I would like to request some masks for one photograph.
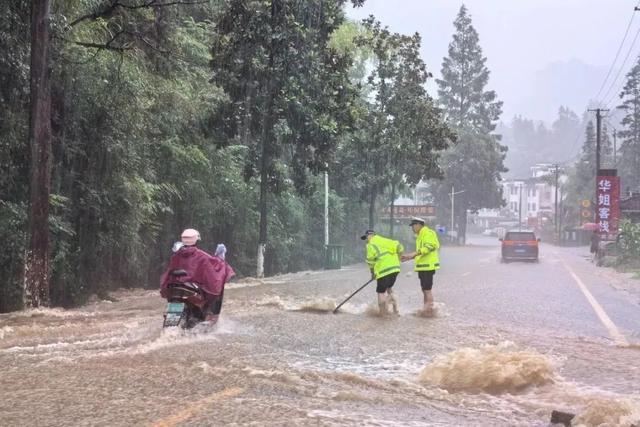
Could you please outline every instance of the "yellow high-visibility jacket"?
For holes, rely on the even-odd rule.
[[[374,272],[376,280],[391,274],[400,272],[400,254],[405,250],[399,241],[386,238],[375,234],[366,245],[366,261]]]
[[[440,268],[439,256],[438,252],[440,245],[436,232],[425,225],[421,229],[416,238],[416,251],[418,255],[415,259],[415,271],[433,271]]]

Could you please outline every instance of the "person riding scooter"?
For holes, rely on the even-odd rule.
[[[167,286],[172,282],[178,281],[182,283],[192,282],[198,284],[204,295],[206,301],[203,311],[205,320],[213,323],[217,321],[221,309],[224,286],[229,279],[236,274],[223,258],[211,255],[197,247],[197,242],[201,239],[198,231],[194,229],[185,229],[181,236],[182,246],[178,245],[174,246],[175,251],[170,260],[169,265],[162,276],[160,293],[163,298],[168,298]],[[177,270],[184,270],[185,274],[177,277],[171,273]]]

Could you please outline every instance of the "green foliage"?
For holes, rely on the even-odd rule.
[[[530,176],[532,166],[541,163],[547,163],[552,159],[559,161],[569,160],[575,156],[573,143],[584,128],[582,121],[574,112],[565,107],[559,107],[558,116],[550,128],[543,123],[517,116],[507,125],[501,125],[497,131],[503,135],[502,143],[509,147],[509,153],[504,164],[509,168],[508,174],[511,178],[522,179]]]
[[[433,184],[433,191],[443,222],[450,216],[450,194],[452,186],[461,193],[455,196],[455,205],[459,234],[464,242],[467,211],[483,208],[496,208],[502,205],[502,190],[500,184],[501,174],[508,170],[503,166],[507,148],[499,143],[501,137],[491,133],[494,129],[501,113],[502,102],[496,100],[497,96],[494,91],[485,91],[489,75],[479,42],[479,37],[463,4],[454,23],[456,30],[449,48],[449,56],[444,58],[442,68],[443,79],[438,81],[440,102],[445,108],[447,120],[458,133],[459,143],[443,154],[441,165],[444,175],[444,180]]]
[[[105,295],[109,290],[123,286],[156,286],[171,244],[185,227],[196,227],[202,232],[204,249],[212,251],[220,241],[230,246],[229,260],[240,274],[249,274],[255,259],[258,216],[258,182],[246,165],[255,165],[256,152],[248,139],[230,138],[219,125],[233,121],[229,102],[236,93],[228,84],[211,85],[211,49],[219,59],[218,45],[225,30],[217,26],[231,2],[208,2],[204,4],[127,8],[116,2],[75,1],[55,2],[52,17],[52,99],[54,146],[50,227],[52,235],[52,303],[67,306],[82,303],[91,294]],[[267,260],[273,273],[318,266],[322,258],[322,199],[317,180],[309,172],[316,172],[332,159],[337,134],[344,134],[351,122],[352,109],[349,103],[358,91],[349,81],[350,54],[328,44],[344,21],[342,7],[346,2],[338,1],[319,1],[305,6],[289,4],[285,20],[287,49],[279,50],[279,83],[287,94],[280,99],[272,133],[282,142],[272,163],[271,190],[276,193],[275,208],[269,220],[273,229],[274,252]],[[29,184],[27,137],[28,124],[29,2],[16,0],[0,16],[0,159],[0,237],[7,243],[0,259],[0,271],[5,279],[0,285],[0,312],[21,307],[23,259]],[[344,221],[343,198],[332,192],[332,220],[337,228]],[[259,51],[251,64],[262,73]],[[251,6],[257,12],[270,2],[253,2]],[[236,28],[238,40],[246,35],[247,28]],[[339,228],[331,234],[338,242]],[[281,37],[278,26],[271,34]],[[255,37],[260,37],[261,26],[256,28]],[[247,19],[261,20],[260,13]]]
[[[447,119],[457,129],[467,128],[481,134],[487,134],[495,129],[495,125],[502,111],[502,102],[497,100],[496,91],[484,91],[488,82],[490,73],[486,65],[486,59],[483,55],[479,40],[479,36],[473,25],[465,5],[462,5],[454,24],[456,30],[448,50],[448,56],[444,58],[442,66],[442,79],[437,81],[439,88],[439,100],[447,112]]]
[[[435,173],[435,154],[451,136],[423,86],[429,76],[419,54],[420,36],[392,36],[400,42],[390,50],[393,88],[384,96],[394,121],[386,121],[371,98],[380,88],[363,82],[374,47],[357,41],[371,36],[365,26],[346,21],[343,7],[362,5],[362,0],[318,0],[303,2],[252,0],[224,0],[201,3],[130,8],[124,2],[73,0],[52,3],[52,112],[53,150],[49,225],[51,233],[51,298],[54,305],[71,306],[84,303],[91,294],[106,297],[110,289],[138,286],[156,288],[172,244],[183,228],[196,227],[203,237],[202,247],[211,252],[220,241],[229,247],[229,261],[240,275],[252,274],[259,236],[260,184],[266,181],[270,205],[266,219],[270,230],[265,270],[271,274],[321,267],[324,253],[324,180],[317,174],[328,167],[330,178],[330,243],[345,245],[345,261],[362,261],[362,242],[357,239],[367,224],[368,171],[371,158],[385,152],[393,156],[377,159],[394,172],[384,176],[399,187]],[[0,16],[0,235],[5,249],[0,256],[0,311],[18,309],[22,306],[23,257],[26,238],[29,178],[28,116],[29,94],[29,1],[13,1]],[[382,152],[369,145],[374,135],[384,135]],[[267,173],[261,178],[263,158]],[[265,141],[267,157],[261,158]]]
[[[363,32],[355,39],[358,46],[371,52],[374,60],[373,69],[367,78],[365,94],[371,95],[361,99],[359,121],[364,132],[356,132],[349,145],[357,154],[360,159],[353,159],[359,167],[354,171],[359,181],[365,183],[363,189],[369,204],[369,228],[374,227],[377,196],[389,188],[390,204],[394,201],[400,189],[408,185],[415,185],[423,179],[438,176],[437,153],[447,147],[455,137],[444,122],[440,111],[426,92],[425,86],[430,75],[420,55],[421,41],[419,34],[407,36],[391,32],[371,16],[363,22]]]
[[[619,149],[619,174],[623,188],[635,191],[640,190],[640,82],[640,59],[639,57],[636,64],[627,75],[627,80],[620,95],[622,103],[618,108],[622,110],[625,115],[621,122],[624,128],[619,134],[622,139]]]
[[[351,105],[355,92],[348,77],[351,60],[349,51],[332,49],[332,35],[344,21],[343,13],[335,1],[312,1],[302,4],[293,2],[246,0],[227,0],[224,4],[216,25],[219,30],[214,38],[211,63],[214,73],[213,81],[222,87],[229,97],[219,117],[217,130],[226,137],[221,141],[222,145],[238,141],[250,147],[254,155],[247,158],[247,177],[259,176],[263,160],[272,180],[272,190],[276,189],[280,176],[276,160],[284,158],[295,173],[291,177],[298,191],[305,188],[308,168],[311,172],[319,172],[330,159],[339,134],[345,131],[351,122]]]
[[[28,191],[29,170],[28,165],[29,153],[27,141],[28,132],[29,50],[29,26],[30,6],[28,1],[7,2],[0,16],[0,208],[0,237],[3,249],[0,253],[0,272],[3,278],[0,282],[0,312],[22,308],[22,283],[24,246],[26,238],[27,211],[26,198]]]
[[[3,280],[0,286],[0,312],[12,311],[22,308],[22,296],[23,288],[21,278],[23,266],[24,242],[25,242],[24,235],[20,230],[25,230],[27,221],[26,206],[24,203],[18,204],[0,200],[0,239],[3,249],[0,253],[0,270],[3,274]]]
[[[640,224],[635,224],[628,220],[624,220],[620,222],[619,235],[619,243],[621,254],[621,263],[635,263],[637,268],[640,257]]]

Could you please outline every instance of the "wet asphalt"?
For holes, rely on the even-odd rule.
[[[400,316],[376,316],[375,285],[369,285],[336,314],[330,313],[334,306],[369,279],[363,263],[338,270],[303,272],[261,280],[242,280],[227,287],[221,324],[188,332],[161,330],[163,303],[155,291],[124,291],[116,293],[117,303],[99,301],[77,310],[58,310],[0,315],[0,413],[7,425],[349,425],[548,425],[550,410],[585,411],[594,400],[604,401],[604,412],[617,410],[617,401],[637,410],[640,393],[640,348],[634,347],[640,340],[639,282],[588,262],[588,248],[561,248],[542,244],[540,263],[500,263],[498,240],[477,235],[464,247],[442,247],[442,269],[435,275],[436,318],[420,317],[422,297],[416,275],[406,262],[394,288],[400,304]],[[570,272],[584,284],[630,346],[619,347]],[[437,361],[443,362],[445,375],[458,381],[455,392],[443,385],[423,383],[419,372]],[[488,379],[504,388],[500,391],[477,392]],[[469,378],[454,379],[462,371],[470,373]],[[540,384],[540,375],[554,378]]]

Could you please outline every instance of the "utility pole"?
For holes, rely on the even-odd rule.
[[[519,187],[519,202],[518,206],[519,214],[519,231],[521,231],[522,221],[522,186],[523,186],[520,182]]]
[[[596,177],[601,167],[601,132],[602,112],[608,112],[608,109],[602,109],[599,108],[595,109],[588,110],[596,113],[597,132],[596,151]]]
[[[558,170],[559,166],[558,164],[554,164],[555,174],[555,181],[554,212],[555,214],[554,225],[558,241],[560,240],[560,231],[558,219],[558,183],[559,177]]]
[[[454,220],[454,198],[455,194],[454,190],[454,186],[452,184],[451,191],[451,231],[450,229],[451,240],[453,241]]]
[[[618,167],[617,166],[617,132],[615,128],[613,130],[613,158],[614,168]]]
[[[324,218],[324,237],[325,249],[329,244],[329,187],[328,172],[329,171],[325,170],[324,175],[325,195]]]
[[[564,208],[563,197],[561,190],[560,192],[560,206],[559,225],[559,237],[558,241],[559,245],[562,245],[562,232],[563,212]]]
[[[450,194],[451,200],[451,235],[452,239],[451,239],[453,242],[453,238],[454,220],[454,212],[455,202],[454,204],[455,195],[460,194],[465,192],[467,190],[463,190],[456,192],[454,191],[454,187],[452,184],[451,191],[451,196]],[[456,236],[457,238],[460,236]]]

